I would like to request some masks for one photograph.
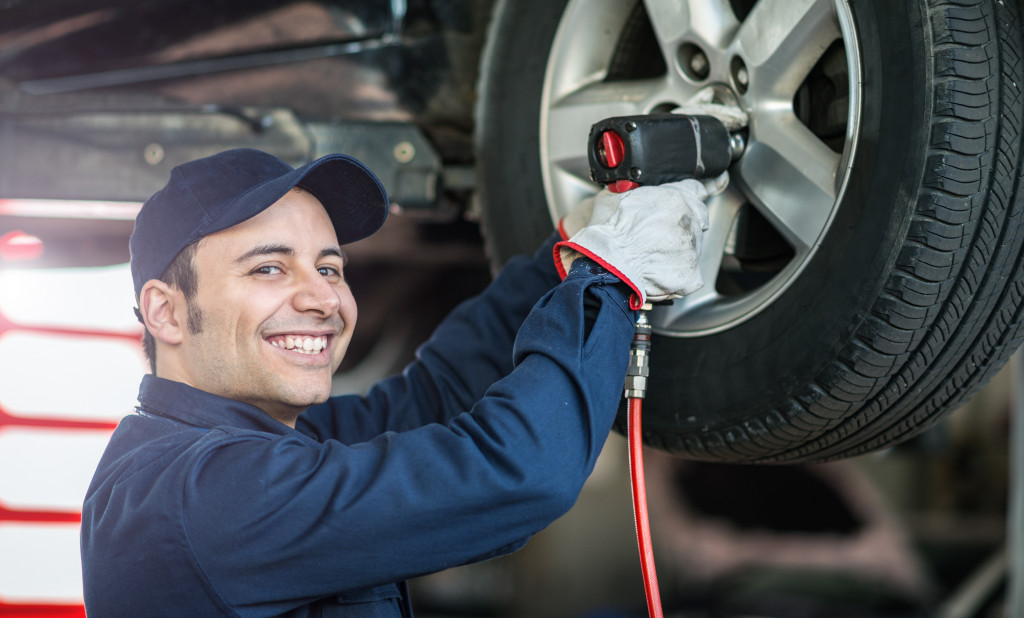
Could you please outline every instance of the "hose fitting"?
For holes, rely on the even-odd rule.
[[[644,399],[646,391],[649,372],[651,334],[652,328],[646,314],[653,306],[648,302],[641,307],[634,328],[634,335],[630,349],[630,356],[624,391],[625,399]]]

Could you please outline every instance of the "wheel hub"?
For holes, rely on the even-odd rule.
[[[706,285],[700,291],[652,314],[652,323],[659,334],[684,337],[703,336],[729,329],[767,308],[798,276],[820,246],[844,192],[858,134],[860,59],[850,10],[841,0],[802,0],[790,3],[759,3],[738,18],[728,3],[712,3],[698,11],[668,0],[650,0],[631,8],[618,0],[571,0],[563,15],[550,54],[541,102],[541,157],[544,186],[553,222],[559,220],[579,201],[597,189],[589,180],[585,138],[592,124],[604,118],[663,112],[714,114],[732,130],[743,155],[730,169],[728,189],[708,201],[710,229],[705,233],[700,268]],[[628,50],[657,50],[654,57],[628,57]],[[822,92],[842,92],[844,97],[823,100]],[[820,88],[829,81],[842,87]]]

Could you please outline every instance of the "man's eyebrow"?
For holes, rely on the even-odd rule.
[[[268,244],[255,247],[236,258],[235,263],[243,263],[254,258],[268,255],[279,254],[290,256],[295,255],[295,250],[287,245],[279,244]],[[339,247],[328,247],[320,251],[318,259],[330,256],[335,256],[340,258],[345,266],[348,262],[348,255]]]
[[[256,246],[235,259],[235,263],[242,263],[256,257],[274,254],[282,254],[291,256],[295,254],[295,250],[288,246],[280,244],[268,244]]]
[[[319,256],[321,259],[325,257],[331,256],[335,256],[341,258],[343,266],[348,264],[348,256],[346,252],[339,247],[329,247],[321,251]]]

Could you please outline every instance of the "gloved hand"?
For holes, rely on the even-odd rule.
[[[599,222],[592,220],[596,195],[592,195],[582,200],[565,216],[558,222],[558,231],[563,241],[567,240],[580,231],[583,227]],[[727,171],[714,178],[701,181],[707,193],[707,199],[723,193],[729,182],[729,173]]]
[[[558,231],[563,241],[567,240],[579,232],[582,228],[591,223],[596,198],[595,194],[582,200],[565,216],[558,222]]]
[[[680,297],[695,291],[703,285],[698,263],[703,232],[708,224],[706,205],[707,190],[701,181],[689,179],[657,186],[640,187],[618,195],[604,189],[595,198],[587,225],[567,239],[555,245],[555,262],[561,276],[566,276],[572,261],[582,254],[600,263],[633,289],[641,304],[646,300],[657,301]]]

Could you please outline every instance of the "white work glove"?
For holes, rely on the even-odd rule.
[[[568,240],[586,226],[605,222],[593,220],[594,204],[597,196],[593,195],[582,200],[565,216],[558,222],[558,232],[563,240]],[[722,193],[728,185],[730,179],[727,171],[714,178],[701,181],[707,193],[705,200]],[[605,213],[610,216],[611,212]]]
[[[591,195],[581,201],[565,216],[558,222],[558,231],[563,241],[567,240],[576,234],[585,226],[592,223],[592,220],[596,195]]]
[[[555,262],[560,274],[566,276],[572,261],[583,254],[595,260],[631,287],[641,303],[677,298],[698,290],[703,284],[698,265],[703,232],[708,226],[707,210],[704,201],[708,194],[703,183],[692,179],[656,186],[641,187],[622,193],[613,193],[605,189],[596,196],[587,225],[566,240],[555,244]],[[566,229],[566,219],[561,226]]]

